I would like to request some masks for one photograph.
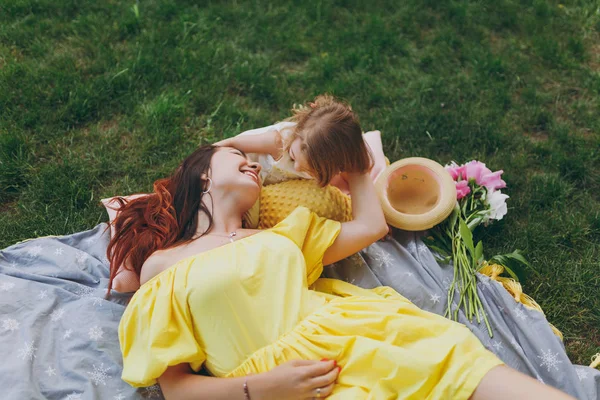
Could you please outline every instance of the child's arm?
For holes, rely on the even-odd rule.
[[[258,134],[246,135],[242,133],[234,137],[222,140],[214,144],[217,146],[222,146],[233,147],[246,153],[255,153],[270,154],[277,160],[281,155],[283,145],[281,136],[278,130],[273,128],[266,132]]]

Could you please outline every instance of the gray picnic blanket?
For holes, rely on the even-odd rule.
[[[105,256],[109,236],[104,223],[91,230],[61,237],[45,237],[19,243],[0,251],[0,353],[4,359],[0,366],[0,385],[3,389],[2,399],[16,399],[85,400],[89,399],[112,400],[163,398],[158,386],[135,390],[120,379],[122,364],[117,332],[119,320],[131,295],[114,293],[109,302],[103,298],[108,281],[108,262]],[[596,399],[600,389],[600,371],[570,364],[560,341],[552,334],[542,314],[524,309],[496,284],[482,278],[480,290],[496,336],[492,339],[476,324],[466,323],[486,346],[511,366],[582,399]],[[414,235],[402,234],[394,240],[374,244],[356,256],[327,268],[325,276],[340,278],[368,288],[384,284],[392,287],[419,306],[430,311],[443,314],[449,268],[437,265],[431,253]]]
[[[158,386],[137,390],[121,380],[122,360],[118,338],[118,325],[130,295],[114,293],[110,301],[104,300],[108,279],[108,261],[105,256],[109,238],[105,223],[91,230],[62,237],[45,237],[19,243],[0,251],[0,352],[3,361],[0,365],[0,386],[3,392],[0,398],[8,400],[93,400],[117,400],[150,398],[163,399]]]

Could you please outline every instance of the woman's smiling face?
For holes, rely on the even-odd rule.
[[[249,206],[253,205],[260,193],[261,187],[260,173],[261,167],[259,163],[250,161],[246,155],[241,151],[232,147],[222,147],[216,151],[211,160],[211,174],[212,186],[211,190],[218,190],[230,193],[237,192],[243,193],[243,197],[250,199],[254,199]]]

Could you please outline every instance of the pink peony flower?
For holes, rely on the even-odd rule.
[[[501,176],[504,170],[500,170],[489,174],[484,175],[479,183],[481,185],[486,187],[489,193],[490,192],[507,187],[506,186],[506,182],[501,179]]]
[[[492,171],[488,169],[484,163],[474,160],[469,162],[464,165],[465,169],[465,175],[464,179],[474,179],[478,185],[484,175],[491,173]]]
[[[468,181],[464,180],[455,183],[456,187],[457,195],[457,200],[459,200],[468,195],[471,191],[471,190],[468,184]]]
[[[465,167],[464,165],[460,166],[453,161],[450,164],[445,166],[445,168],[450,174],[455,181],[458,181],[462,179],[465,179]]]
[[[489,192],[506,187],[506,183],[500,178],[504,170],[501,170],[494,172],[487,168],[485,164],[475,160],[465,163],[464,168],[465,174],[462,178],[469,180],[474,179],[477,184],[481,186],[485,186]]]

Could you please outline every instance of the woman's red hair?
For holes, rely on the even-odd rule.
[[[207,179],[203,178],[209,176],[211,159],[217,147],[210,145],[200,147],[186,159],[169,178],[157,180],[153,186],[154,190],[152,194],[128,201],[117,197],[119,204],[118,213],[112,224],[115,233],[108,244],[107,255],[110,262],[110,272],[107,296],[110,295],[113,281],[121,265],[140,276],[143,264],[153,252],[191,241],[197,233],[198,225],[198,212],[203,212],[209,219],[208,232],[213,224],[211,213],[201,201],[208,186]]]

